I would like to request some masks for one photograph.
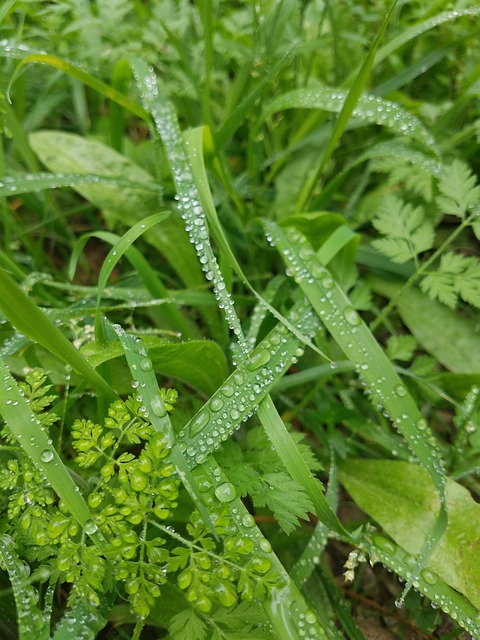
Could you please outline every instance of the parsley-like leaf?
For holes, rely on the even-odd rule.
[[[416,339],[409,335],[393,335],[388,339],[387,346],[387,355],[391,360],[406,361],[410,360],[416,347]]]
[[[200,617],[199,618],[193,609],[187,609],[172,617],[169,630],[171,640],[205,640],[207,633],[206,624]]]
[[[314,510],[312,503],[302,487],[297,483],[285,472],[276,472],[267,474],[258,478],[251,496],[255,506],[260,507],[267,507],[272,511],[282,529],[288,534],[292,532],[298,525],[298,518],[308,519],[308,512]]]
[[[423,208],[419,206],[414,208],[412,205],[403,203],[399,198],[391,195],[385,198],[383,206],[379,213],[372,221],[375,228],[385,237],[373,241],[373,246],[396,263],[402,264],[412,259],[416,260],[417,256],[421,253],[428,250],[432,247],[434,239],[434,233],[432,224],[426,220]]]
[[[480,309],[480,263],[477,259],[450,252],[442,256],[437,270],[429,273],[421,282],[421,288],[432,299],[437,299],[450,308],[455,308],[459,298]]]
[[[436,199],[436,203],[442,212],[458,216],[463,219],[467,211],[476,205],[480,205],[480,186],[476,185],[476,178],[466,164],[459,159],[455,159],[449,169],[440,180],[438,186],[441,194]]]

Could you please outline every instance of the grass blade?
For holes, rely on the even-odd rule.
[[[134,386],[141,392],[137,398],[141,398],[144,416],[148,418],[155,430],[165,435],[171,448],[170,458],[176,467],[184,485],[198,509],[206,524],[215,538],[216,532],[207,509],[203,503],[198,486],[182,451],[175,441],[175,434],[166,407],[159,390],[152,362],[149,358],[143,342],[138,338],[133,338],[116,324],[114,329],[122,345],[134,382]]]
[[[417,565],[411,574],[406,590],[410,588],[415,577],[443,533],[447,523],[445,493],[445,480],[442,462],[427,424],[394,368],[368,328],[351,305],[347,297],[333,279],[328,271],[319,261],[315,253],[302,235],[293,228],[285,232],[273,222],[265,221],[268,237],[277,247],[296,282],[303,291],[331,335],[348,358],[354,363],[371,401],[387,415],[392,423],[404,437],[420,463],[428,472],[440,497],[440,507],[435,524],[418,558]]]
[[[155,271],[140,251],[132,245],[123,253],[136,270],[145,287],[155,300],[166,300],[170,298],[170,293],[165,287]],[[99,231],[82,235],[77,241],[73,249],[69,265],[69,277],[72,279],[74,275],[78,259],[85,245],[91,237],[96,237],[112,245],[116,245],[121,239],[119,235],[104,231]],[[174,304],[165,304],[162,308],[161,313],[175,331],[181,333],[184,338],[190,339],[194,339],[196,335],[193,329],[183,315]]]
[[[8,573],[11,583],[17,610],[19,640],[48,640],[50,636],[50,621],[44,617],[39,608],[39,595],[35,589],[30,583],[30,571],[26,564],[18,557],[14,540],[9,535],[1,534],[0,539],[0,562],[2,566]]]
[[[114,268],[123,255],[140,236],[154,226],[167,218],[171,212],[165,212],[150,216],[139,222],[127,231],[118,241],[109,252],[105,259],[98,277],[97,304],[97,311],[95,319],[95,333],[97,338],[100,342],[104,342],[105,338],[100,313],[100,302],[107,282]]]
[[[82,527],[91,519],[91,514],[87,505],[74,483],[72,478],[32,410],[4,363],[0,359],[0,413],[8,427],[18,440],[22,448],[34,463],[44,474],[51,486],[68,507],[73,516]],[[98,536],[94,533],[91,537],[98,542]]]
[[[377,50],[391,16],[398,0],[394,0],[381,26],[366,58],[354,81],[352,86],[345,99],[339,116],[321,158],[318,166],[305,183],[302,189],[296,205],[296,213],[301,212],[305,207],[311,198],[316,185],[336,147],[338,142],[343,134],[358,102],[365,88],[373,65],[375,54]]]
[[[113,400],[117,397],[116,393],[75,348],[59,329],[32,301],[8,274],[0,267],[0,309],[11,324],[20,332],[29,337],[52,353],[62,361],[71,366],[76,372],[84,377],[98,392]]]

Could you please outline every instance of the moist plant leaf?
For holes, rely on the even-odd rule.
[[[167,376],[172,376],[182,380],[207,395],[212,394],[224,380],[227,374],[227,367],[225,357],[221,349],[216,343],[206,340],[194,340],[178,343],[170,343],[155,337],[145,336],[144,340],[151,358],[155,370]],[[82,353],[94,367],[101,363],[120,356],[124,353],[117,341],[109,341],[102,345],[93,342],[86,345],[82,348]]]
[[[100,208],[115,211],[119,215],[136,213],[137,220],[158,211],[161,203],[158,186],[150,174],[127,158],[101,142],[87,139],[75,134],[46,130],[33,133],[29,136],[30,145],[41,160],[51,171],[104,176],[137,183],[137,186],[97,184],[72,185],[78,193]]]
[[[267,507],[272,511],[282,529],[288,534],[292,532],[298,525],[298,518],[308,519],[308,512],[314,512],[313,504],[301,486],[297,483],[285,472],[276,472],[260,476],[256,484],[254,485],[251,497],[255,506],[260,507]]]
[[[170,624],[169,631],[171,640],[204,640],[207,636],[207,630],[205,622],[197,615],[193,609],[187,609],[173,616]]]
[[[477,374],[480,370],[480,341],[475,320],[457,313],[436,301],[431,300],[414,287],[403,292],[396,302],[396,306],[402,320],[421,346],[427,351],[440,363],[452,372],[470,374]],[[375,291],[390,298],[394,296],[400,285],[378,278],[370,278],[369,283]]]
[[[476,183],[476,179],[468,165],[459,159],[455,159],[439,181],[438,186],[441,195],[436,198],[437,207],[444,213],[454,215],[463,219],[469,210],[480,204],[480,187]]]
[[[373,225],[385,238],[374,240],[372,245],[396,263],[402,264],[417,257],[421,253],[428,250],[432,247],[434,239],[433,227],[430,222],[426,221],[423,209],[419,206],[414,208],[412,205],[403,203],[400,199],[394,196],[388,196],[385,200],[382,208],[378,215],[371,221]]]
[[[392,335],[387,342],[387,354],[391,360],[407,361],[411,359],[416,346],[416,341],[413,336],[405,335]]]
[[[420,282],[421,289],[433,300],[437,299],[444,304],[452,309],[456,307],[459,298],[468,303],[478,308],[480,307],[480,263],[477,259],[449,252],[442,256],[437,270],[431,272]]]
[[[339,478],[357,504],[369,515],[381,525],[397,544],[411,554],[419,554],[427,533],[434,523],[439,504],[436,490],[426,471],[419,466],[406,462],[382,460],[348,460],[340,466]],[[480,505],[475,502],[468,490],[452,480],[446,480],[446,496],[449,518],[447,528],[424,565],[458,591],[466,596],[475,607],[480,608],[480,547],[478,543],[480,527]]]

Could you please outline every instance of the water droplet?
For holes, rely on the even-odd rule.
[[[233,395],[234,391],[234,390],[233,386],[229,384],[225,384],[221,389],[221,391],[225,396],[230,397]]]
[[[395,393],[400,397],[403,397],[407,395],[407,391],[405,387],[403,385],[399,384],[400,385],[396,385],[394,388]]]
[[[204,410],[195,417],[193,419],[190,426],[189,432],[189,436],[192,437],[198,434],[207,424],[209,420],[209,416],[208,412]]]
[[[216,496],[220,502],[230,502],[237,497],[237,493],[235,488],[233,484],[227,482],[223,483],[216,487],[215,492]]]
[[[42,461],[43,462],[47,463],[52,461],[54,457],[54,455],[53,451],[47,449],[43,451],[42,450],[40,457]]]
[[[345,319],[349,324],[353,326],[357,326],[360,324],[361,320],[360,316],[358,314],[352,306],[346,306],[343,312]]]
[[[210,409],[215,412],[217,412],[221,410],[223,406],[223,401],[219,398],[214,398],[210,403]]]
[[[270,360],[271,356],[269,352],[261,349],[252,354],[249,359],[249,362],[246,368],[250,371],[254,371],[263,366],[267,364]]]
[[[260,549],[266,553],[270,553],[272,550],[271,544],[270,544],[268,540],[264,539],[262,539],[259,544]]]
[[[145,358],[141,360],[140,365],[141,369],[144,371],[149,372],[147,371],[152,371],[153,367],[152,362],[149,358]]]
[[[430,585],[432,585],[436,584],[438,580],[437,576],[426,569],[421,570],[421,577]]]
[[[85,532],[89,535],[91,535],[97,532],[98,528],[96,524],[93,520],[89,520],[85,523],[84,528]]]
[[[151,409],[154,415],[158,416],[159,417],[164,417],[167,413],[167,411],[164,403],[160,396],[155,396],[152,400],[150,404]]]
[[[255,521],[253,517],[249,514],[245,514],[242,519],[242,523],[245,527],[250,528],[254,526],[255,525]]]

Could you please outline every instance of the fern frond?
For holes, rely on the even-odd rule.
[[[373,246],[396,263],[402,264],[412,259],[416,260],[418,255],[423,252],[431,249],[434,239],[434,233],[432,224],[426,220],[423,208],[419,206],[414,208],[411,204],[405,203],[395,196],[391,195],[386,197],[382,208],[378,214],[372,221],[375,228],[385,237],[373,241]]]
[[[459,159],[455,159],[444,175],[440,180],[438,185],[441,195],[437,196],[436,201],[437,205],[442,212],[453,215],[463,219],[467,212],[480,204],[480,187],[476,183],[476,179],[469,167]]]
[[[421,288],[432,300],[436,299],[454,309],[460,299],[480,309],[480,261],[472,257],[467,257],[456,253],[448,252],[442,256],[437,270],[429,273],[421,282]]]

